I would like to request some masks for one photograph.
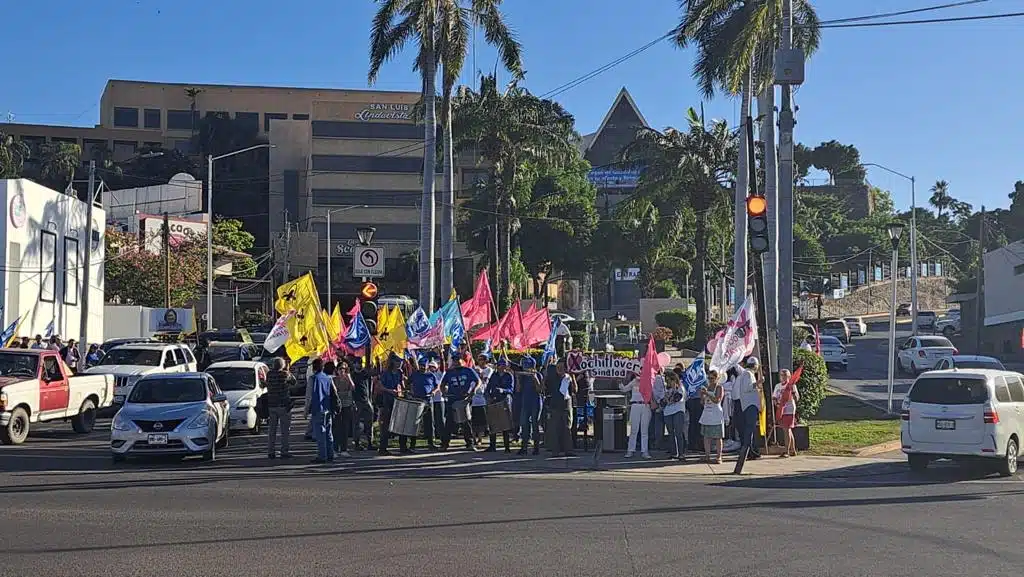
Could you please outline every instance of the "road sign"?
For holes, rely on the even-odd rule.
[[[358,277],[383,277],[385,273],[384,249],[380,247],[375,247],[359,246],[354,249],[353,254],[353,276]]]

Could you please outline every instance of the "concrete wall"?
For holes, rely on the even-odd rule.
[[[985,317],[984,324],[988,326],[1024,320],[1024,258],[1024,241],[1017,241],[1006,246],[989,252],[984,255],[984,311]]]

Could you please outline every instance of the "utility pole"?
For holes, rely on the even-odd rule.
[[[981,354],[982,336],[982,330],[984,319],[984,261],[986,229],[986,214],[985,207],[982,206],[980,212],[979,238],[978,267],[977,274],[976,291],[975,348],[975,354]]]
[[[721,276],[721,286],[720,301],[721,303],[719,311],[720,315],[720,319],[723,323],[727,323],[729,318],[728,301],[728,280],[725,273],[725,242],[723,238],[720,254],[720,264],[719,268]]]
[[[171,295],[170,272],[170,243],[169,220],[168,212],[163,212],[162,240],[162,246],[164,265],[164,273],[165,295],[164,304],[165,308],[171,308]]]
[[[918,333],[917,320],[918,310],[919,306],[918,301],[917,279],[919,273],[917,255],[917,238],[916,215],[916,184],[915,177],[911,176],[911,218],[910,241],[911,274],[910,278],[911,290],[911,311],[912,335],[916,337]]]
[[[764,193],[767,203],[768,236],[769,248],[762,256],[767,327],[767,338],[775,342],[780,317],[779,296],[779,257],[780,253],[779,232],[780,213],[785,209],[779,204],[778,153],[776,141],[775,120],[775,88],[773,83],[769,81],[758,98],[758,113],[761,120],[760,137],[764,145],[764,154],[763,163],[765,176]],[[773,358],[770,365],[772,372],[777,371],[777,361]],[[773,3],[769,3],[770,11]]]
[[[84,261],[84,267],[82,273],[83,291],[81,299],[79,345],[80,358],[84,361],[88,351],[89,340],[88,335],[89,313],[89,300],[91,283],[90,278],[92,248],[94,196],[96,168],[95,160],[90,160],[89,165],[86,219],[84,246],[85,246]]]
[[[797,63],[788,62],[792,53],[793,29],[792,0],[783,0],[782,7],[783,22],[780,55],[776,55],[776,66],[780,66],[780,60],[787,61],[775,75],[776,79],[782,78],[781,97],[779,152],[778,235],[778,310],[786,315],[778,327],[778,346],[779,368],[792,369],[793,346],[792,325],[793,274],[794,174],[793,168],[795,119],[792,103],[792,84],[801,84],[803,80],[803,53],[798,54]],[[795,68],[799,68],[798,73],[793,74]]]
[[[734,306],[738,311],[747,292],[747,274],[748,266],[747,261],[748,233],[747,226],[746,201],[750,184],[749,179],[749,165],[753,162],[752,155],[746,136],[750,119],[750,94],[751,78],[748,70],[741,93],[740,127],[739,134],[737,168],[735,195],[734,226],[735,231],[734,248],[734,292],[736,296]]]

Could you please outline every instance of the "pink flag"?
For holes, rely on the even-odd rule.
[[[646,353],[643,360],[641,372],[639,380],[639,390],[645,402],[650,402],[653,394],[653,383],[655,372],[660,368],[660,364],[654,340],[652,335],[649,339]]]
[[[491,308],[493,299],[490,287],[487,273],[487,269],[483,269],[478,278],[473,296],[468,300],[460,304],[461,308],[464,324],[467,329],[477,325],[489,323],[491,316]]]
[[[350,310],[346,313],[349,317],[354,319],[357,314],[361,311],[361,300],[357,297],[353,306]]]
[[[499,335],[499,339],[503,339],[508,341],[511,348],[517,350],[524,348],[523,344],[524,328],[523,315],[520,301],[516,300],[506,314],[506,320]]]
[[[547,309],[535,309],[532,313],[524,314],[523,320],[524,330],[524,335],[522,340],[522,344],[527,347],[534,344],[547,341],[550,337],[551,325],[550,317]]]

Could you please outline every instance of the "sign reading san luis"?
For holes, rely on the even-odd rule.
[[[366,122],[379,121],[403,121],[407,122],[413,120],[413,105],[400,103],[368,103],[354,114],[355,119]]]

